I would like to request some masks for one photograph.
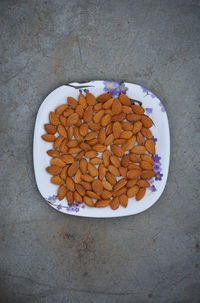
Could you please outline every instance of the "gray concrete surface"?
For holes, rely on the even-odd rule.
[[[159,303],[200,303],[200,247],[199,154],[200,129],[199,120],[199,91],[200,9],[200,1],[185,0],[181,1],[123,1],[77,0],[23,1],[5,0],[0,3],[1,9],[1,71],[0,75],[1,87],[1,151],[0,155],[1,179],[1,245],[0,302],[16,303],[39,302],[49,303],[53,302],[136,303],[154,302]],[[171,163],[168,181],[165,191],[157,204],[147,211],[135,216],[113,219],[95,219],[79,218],[58,213],[48,206],[40,195],[35,184],[32,161],[32,144],[34,123],[37,111],[43,99],[54,89],[62,84],[72,81],[84,81],[93,79],[124,79],[130,82],[138,83],[152,90],[163,102],[167,110],[171,129]]]

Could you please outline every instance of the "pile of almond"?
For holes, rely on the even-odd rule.
[[[105,207],[109,205],[114,210],[121,206],[126,207],[128,203],[128,198],[136,197],[137,202],[144,197],[146,190],[150,185],[147,180],[151,178],[155,175],[153,168],[154,162],[151,156],[155,154],[155,147],[152,137],[152,133],[150,129],[153,124],[152,120],[144,114],[144,108],[131,102],[131,101],[126,95],[122,94],[117,98],[113,98],[111,93],[105,93],[96,98],[91,93],[87,93],[85,97],[82,93],[76,101],[73,97],[67,97],[67,104],[61,105],[49,114],[49,124],[45,124],[44,127],[47,133],[42,136],[43,140],[53,143],[53,148],[46,152],[51,157],[50,166],[46,168],[47,172],[52,175],[51,182],[59,186],[57,195],[60,201],[66,197],[69,204],[72,205],[74,201],[85,204],[91,207]]]

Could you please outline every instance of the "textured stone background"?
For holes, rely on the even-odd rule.
[[[1,151],[0,155],[1,179],[1,245],[0,302],[13,303],[42,302],[49,303],[53,302],[136,303],[156,302],[154,303],[193,303],[200,302],[200,259],[199,150],[200,133],[199,114],[200,1],[184,0],[143,1],[61,0],[42,1],[32,0],[27,1],[1,0],[1,39],[0,43],[1,53]],[[171,161],[168,181],[165,191],[157,204],[147,211],[135,216],[113,219],[91,219],[68,216],[55,211],[47,205],[37,190],[34,178],[32,159],[32,143],[35,118],[42,100],[55,88],[69,81],[85,81],[94,79],[104,79],[125,80],[143,85],[151,90],[163,101],[168,113],[171,132]]]

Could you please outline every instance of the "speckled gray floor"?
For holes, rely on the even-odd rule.
[[[34,0],[24,1],[2,0],[0,17],[1,21],[1,115],[1,196],[1,245],[0,302],[13,303],[41,302],[49,303],[53,302],[136,303],[154,302],[159,303],[200,303],[200,230],[199,171],[200,127],[199,123],[200,35],[200,1],[185,0],[141,1],[52,0],[48,1]],[[94,79],[106,79],[125,80],[143,85],[151,90],[163,101],[168,113],[171,132],[171,164],[167,186],[158,203],[146,212],[130,217],[114,219],[96,219],[78,218],[60,214],[48,206],[38,192],[34,178],[32,160],[32,144],[34,123],[37,111],[43,99],[54,89],[62,84],[72,81],[84,81]]]

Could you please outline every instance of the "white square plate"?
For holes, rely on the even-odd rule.
[[[59,87],[49,94],[45,99],[41,105],[38,112],[35,124],[33,148],[33,155],[35,176],[37,185],[40,192],[50,206],[63,213],[79,216],[88,217],[116,217],[132,215],[142,212],[152,206],[160,197],[164,189],[166,184],[169,166],[170,150],[170,142],[168,118],[165,110],[160,100],[150,91],[138,85],[125,82],[121,83],[110,81],[92,81],[87,83],[73,83]],[[105,92],[112,92],[114,97],[121,93],[127,94],[130,99],[141,101],[147,115],[151,117],[155,125],[151,128],[156,146],[156,154],[154,157],[155,164],[154,169],[156,173],[155,177],[150,180],[151,186],[147,191],[143,199],[137,202],[134,198],[129,198],[127,208],[120,207],[114,211],[109,206],[105,208],[91,208],[82,204],[74,203],[73,206],[69,206],[66,199],[59,201],[57,197],[57,186],[50,182],[51,175],[46,172],[46,167],[49,166],[50,158],[45,151],[52,148],[52,143],[45,142],[40,137],[45,133],[44,128],[44,124],[49,122],[48,117],[50,111],[54,111],[56,107],[66,102],[68,95],[78,99],[80,89],[84,93],[88,91],[97,96]]]

